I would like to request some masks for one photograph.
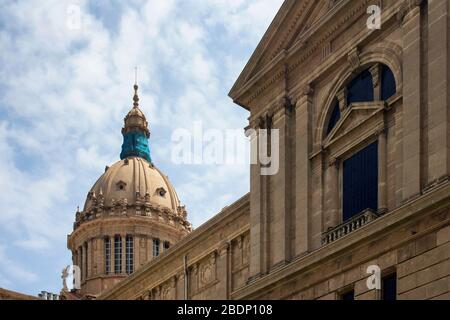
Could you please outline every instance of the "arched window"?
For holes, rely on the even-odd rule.
[[[381,100],[387,100],[391,97],[395,95],[396,91],[396,84],[394,75],[390,68],[385,65],[381,65]]]
[[[133,256],[134,252],[133,247],[133,237],[131,236],[126,236],[126,273],[129,274],[133,273],[134,266],[133,263]]]
[[[367,69],[362,72],[350,82],[347,86],[347,107],[352,103],[361,102],[369,102],[374,100],[374,92],[372,75],[370,71]]]
[[[122,240],[120,235],[116,235],[114,238],[114,273],[116,274],[120,274],[122,271]]]
[[[335,99],[333,103],[332,112],[329,119],[326,134],[328,135],[332,130],[335,126],[339,120],[341,116],[340,112],[339,103],[337,99]]]
[[[105,237],[104,240],[104,250],[105,268],[105,273],[108,274],[111,272],[111,242],[110,237]]]

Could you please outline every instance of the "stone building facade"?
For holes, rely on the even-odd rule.
[[[249,129],[279,130],[278,146],[280,165],[276,175],[261,175],[261,164],[251,164],[250,192],[178,242],[162,255],[149,262],[108,291],[102,293],[98,299],[444,299],[450,299],[450,90],[450,0],[444,0],[319,0],[286,0],[230,92],[233,101],[250,112]],[[381,10],[381,29],[368,29],[368,8],[374,5]],[[368,288],[367,282],[370,266],[379,266],[381,274],[381,288]]]

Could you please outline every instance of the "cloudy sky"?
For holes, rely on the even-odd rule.
[[[176,164],[171,159],[173,131],[181,128],[192,131],[194,124],[221,130],[234,129],[242,130],[247,124],[248,113],[232,103],[227,94],[280,6],[283,0],[116,0],[39,0],[0,0],[0,286],[34,295],[43,290],[59,292],[61,285],[60,270],[71,261],[66,245],[66,237],[72,230],[72,224],[77,206],[82,207],[88,190],[105,168],[119,159],[123,118],[132,105],[132,86],[134,82],[134,67],[138,65],[141,105],[149,121],[152,134],[150,144],[154,163],[168,175],[189,213],[189,218],[196,227],[249,191],[248,166],[244,164]]]

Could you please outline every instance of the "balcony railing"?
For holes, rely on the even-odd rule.
[[[367,224],[376,219],[379,215],[371,209],[366,209],[366,210],[341,224],[327,231],[323,234],[322,241],[323,245],[328,244],[343,237],[344,236],[362,227]]]

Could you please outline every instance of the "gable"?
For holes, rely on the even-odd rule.
[[[244,68],[230,92],[229,94],[234,100],[243,86],[259,73],[263,73],[269,64],[299,41],[314,26],[322,22],[332,9],[337,6],[334,5],[343,1],[330,0],[326,1],[308,0],[286,0],[281,7],[247,64]]]
[[[330,133],[324,142],[324,147],[326,147],[341,137],[365,123],[378,114],[382,114],[384,107],[384,102],[380,101],[373,102],[356,103],[346,108],[336,126],[332,129]]]

